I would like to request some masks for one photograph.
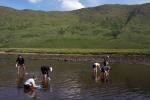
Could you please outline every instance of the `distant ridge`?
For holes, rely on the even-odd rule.
[[[17,10],[12,8],[0,6],[0,47],[39,47],[74,48],[150,48],[150,2],[145,4],[131,5],[110,4],[94,7],[81,9],[72,11],[47,11],[49,12],[42,11],[38,11],[26,9],[22,10]],[[88,42],[83,42],[87,39]],[[78,45],[79,42],[82,45]]]

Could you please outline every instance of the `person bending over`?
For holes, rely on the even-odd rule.
[[[52,72],[52,67],[43,65],[42,67],[41,65],[41,71],[43,75],[43,79],[44,83],[48,78],[48,80],[52,80],[50,78],[50,72]]]
[[[27,93],[33,91],[37,88],[40,87],[36,85],[35,82],[36,79],[33,75],[33,77],[28,79],[28,80],[25,81],[24,86],[24,92]]]
[[[93,71],[93,73],[97,73],[98,68],[100,68],[100,63],[94,63],[92,67]]]

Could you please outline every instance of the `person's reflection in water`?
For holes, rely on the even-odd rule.
[[[21,72],[19,73],[21,74],[17,75],[16,83],[18,88],[22,88],[24,84],[25,78],[25,76],[23,72],[24,72],[24,69],[21,68],[19,71]]]
[[[27,91],[24,91],[25,94],[30,98],[32,98],[32,100],[37,100],[37,94],[35,89],[31,89]]]
[[[96,82],[98,82],[100,80],[100,76],[97,72],[96,74],[93,74],[92,77],[95,81]]]
[[[23,88],[25,78],[23,77],[19,77],[18,79],[17,77],[16,83],[18,88]]]
[[[51,80],[47,79],[43,81],[42,81],[41,85],[43,89],[48,90],[49,90],[50,86],[49,88],[50,81]]]
[[[52,85],[52,80],[50,80],[47,78],[46,80],[41,82],[41,87],[40,88],[45,90],[47,91],[50,90],[48,91],[53,92]]]

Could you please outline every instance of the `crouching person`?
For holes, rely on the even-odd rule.
[[[34,92],[36,88],[40,87],[36,85],[35,82],[36,79],[33,75],[33,77],[29,79],[26,81],[25,80],[24,87],[24,92],[26,93],[30,92]]]

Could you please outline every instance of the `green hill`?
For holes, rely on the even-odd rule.
[[[87,8],[68,12],[48,12],[28,10],[18,10],[6,7],[0,7],[0,48],[106,48],[133,49],[131,48],[138,49],[149,49],[150,47],[150,4],[144,4],[140,5],[104,5],[91,8]]]

